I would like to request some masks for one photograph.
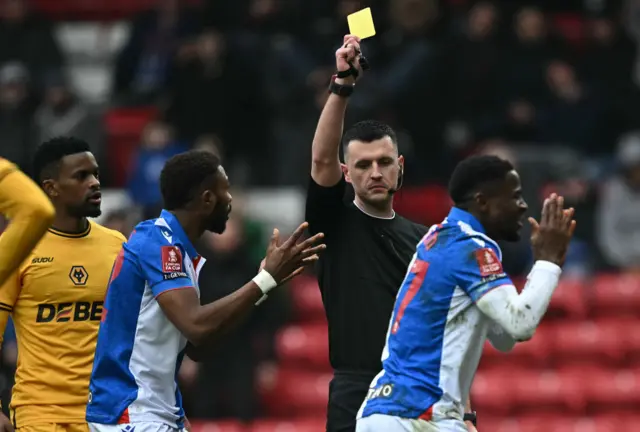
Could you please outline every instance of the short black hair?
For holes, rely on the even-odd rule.
[[[58,177],[59,172],[60,162],[66,156],[91,151],[89,144],[85,141],[81,139],[73,137],[66,137],[56,137],[44,142],[38,146],[35,152],[33,164],[33,174],[38,182]]]
[[[165,209],[172,210],[183,208],[192,200],[201,189],[204,182],[212,176],[216,175],[220,166],[220,159],[214,154],[210,152],[202,150],[191,150],[174,156],[167,161],[160,174],[160,187]]]
[[[343,150],[346,150],[350,142],[356,140],[367,143],[384,138],[385,136],[389,136],[396,147],[397,147],[397,137],[395,131],[387,124],[374,120],[366,120],[357,123],[350,127],[344,134],[342,142],[343,146]]]
[[[469,200],[475,192],[487,183],[495,181],[503,180],[510,171],[514,170],[513,165],[508,161],[492,155],[476,155],[468,158],[458,163],[450,179],[449,186],[449,194],[455,205],[461,204]]]

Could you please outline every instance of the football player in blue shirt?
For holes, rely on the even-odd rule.
[[[450,193],[455,205],[441,224],[433,226],[420,242],[396,300],[382,356],[383,369],[372,382],[369,392],[358,414],[357,432],[435,431],[444,432],[466,432],[464,409],[486,338],[500,351],[510,351],[516,342],[530,339],[544,314],[558,282],[567,249],[575,228],[574,209],[565,210],[562,197],[553,194],[545,200],[540,223],[531,218],[532,232],[531,238],[535,262],[523,291],[519,294],[501,264],[502,254],[496,240],[517,241],[527,207],[522,195],[519,176],[510,163],[494,156],[475,156],[461,162],[456,168],[450,181]]]
[[[192,244],[206,231],[223,233],[231,208],[231,198],[228,179],[217,157],[208,152],[190,151],[173,157],[166,164],[161,174],[160,183],[165,208],[159,218],[140,223],[122,249],[114,265],[106,297],[89,388],[90,392],[86,418],[92,431],[176,432],[184,427],[185,417],[176,376],[185,352],[195,360],[204,352],[197,349],[209,345],[264,299],[272,289],[296,275],[324,249],[324,245],[316,245],[324,234],[317,235],[297,244],[307,225],[303,223],[290,238],[281,244],[276,229],[268,247],[263,267],[255,278],[233,293],[213,303],[200,305],[198,275],[204,263]]]

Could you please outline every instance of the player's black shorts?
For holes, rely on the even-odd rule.
[[[369,387],[376,373],[342,372],[336,371],[329,387],[329,398],[328,403],[326,432],[355,432],[357,413],[363,402],[368,392]]]

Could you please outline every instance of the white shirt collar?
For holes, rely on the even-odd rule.
[[[387,220],[391,220],[395,218],[396,214],[394,210],[392,210],[393,214],[389,217],[384,217],[373,215],[367,212],[359,206],[355,199],[353,202],[357,209],[358,209],[363,213],[368,216],[376,219]]]

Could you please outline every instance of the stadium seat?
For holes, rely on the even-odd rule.
[[[512,389],[514,401],[522,411],[545,410],[571,410],[575,412],[581,412],[585,409],[584,386],[584,376],[577,374],[572,370],[558,372],[551,370],[539,371],[522,370],[509,376],[509,384]]]
[[[545,365],[553,348],[553,326],[548,324],[542,324],[537,330],[534,336],[531,340],[517,344],[511,352],[507,353],[502,353],[493,348],[488,341],[486,343],[481,364],[481,368],[488,367],[496,367],[502,364],[512,365],[517,364],[527,365],[536,364]]]
[[[196,421],[190,422],[191,426],[190,431],[193,432],[247,432],[247,429],[240,423],[236,420],[226,420],[222,421]]]
[[[593,288],[593,301],[591,305],[591,310],[594,315],[598,315],[619,316],[623,314],[631,316],[637,316],[637,311],[640,310],[640,275],[630,274],[619,275],[609,274],[599,275],[595,278]]]
[[[624,407],[631,409],[638,406],[640,402],[640,370],[629,370],[601,369],[599,370],[592,370],[587,374],[583,374],[585,394],[592,410],[620,409]]]
[[[328,358],[328,331],[325,323],[318,324],[296,325],[288,326],[279,331],[276,337],[276,351],[280,360],[283,365],[297,365],[307,368],[317,368],[321,370],[330,370]]]
[[[487,370],[479,370],[475,377],[471,390],[471,399],[473,400],[474,406],[479,412],[492,412],[501,415],[508,413],[512,408],[514,399],[511,391],[513,387],[509,382],[512,380],[514,369],[508,369],[500,367]]]
[[[105,125],[107,134],[109,174],[113,187],[121,187],[125,185],[127,180],[129,170],[132,162],[132,158],[139,144],[141,133],[148,122],[156,116],[158,112],[156,108],[150,107],[144,108],[131,108],[115,109],[106,113],[105,118]]]
[[[321,417],[317,418],[282,420],[266,420],[256,421],[252,427],[247,430],[247,432],[317,432],[325,429],[325,419]]]
[[[568,278],[561,281],[552,298],[549,306],[549,310],[546,316],[551,317],[554,315],[568,316],[574,318],[583,318],[588,314],[587,293],[584,284],[581,280]]]
[[[271,415],[278,416],[306,415],[323,416],[326,410],[329,383],[332,373],[315,373],[297,369],[276,368],[272,370],[263,371],[259,376],[258,390],[265,410]]]
[[[326,318],[320,292],[316,278],[311,276],[301,276],[291,281],[291,295],[296,317],[300,321],[308,322],[317,321],[325,322]]]
[[[394,207],[397,212],[414,221],[428,226],[439,223],[446,217],[450,210],[452,203],[446,188],[439,185],[429,185],[424,187],[404,188],[400,189],[394,197]]]
[[[611,320],[601,321],[587,321],[562,323],[555,326],[555,353],[574,362],[585,360],[589,362],[598,361],[603,358],[618,361],[622,359],[627,348],[624,331],[619,322]]]
[[[579,14],[567,13],[561,13],[559,14],[555,14],[551,19],[554,28],[562,37],[570,43],[577,46],[581,45],[584,40],[585,25],[583,18]]]

